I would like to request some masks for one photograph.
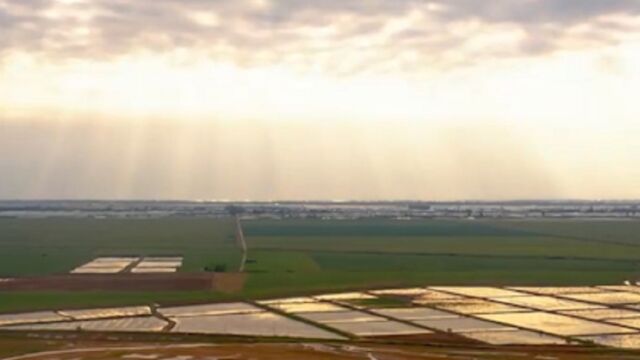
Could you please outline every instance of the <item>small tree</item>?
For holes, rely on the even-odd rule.
[[[214,272],[226,272],[227,268],[226,264],[219,264],[214,267]]]

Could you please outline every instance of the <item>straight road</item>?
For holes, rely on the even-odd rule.
[[[235,217],[236,229],[236,239],[239,246],[242,252],[242,258],[239,267],[238,272],[244,272],[245,266],[247,259],[247,245],[245,240],[243,231],[240,218],[237,214]]]

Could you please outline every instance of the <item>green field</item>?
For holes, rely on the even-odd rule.
[[[246,268],[248,279],[243,291],[234,295],[200,292],[134,293],[0,293],[0,311],[49,307],[117,305],[150,302],[170,303],[238,298],[257,298],[376,287],[426,285],[571,285],[616,284],[640,277],[640,222],[626,221],[402,221],[380,220],[345,221],[297,220],[255,220],[242,222],[250,253]],[[235,241],[233,221],[192,218],[169,218],[152,220],[45,219],[32,220],[0,219],[0,276],[31,275],[66,272],[98,255],[145,255],[180,254],[185,256],[183,271],[199,271],[224,263],[230,272],[237,268],[241,256]]]
[[[259,221],[245,222],[244,228],[253,262],[246,267],[251,273],[246,291],[266,296],[275,289],[293,292],[298,289],[363,288],[378,286],[415,285],[419,284],[564,285],[614,284],[640,276],[640,222],[622,221],[454,221],[402,221],[380,220],[342,221],[290,220],[286,221]]]
[[[0,219],[0,276],[39,275],[57,273],[66,273],[78,266],[89,261],[98,256],[111,255],[184,255],[183,271],[201,271],[206,267],[224,264],[229,269],[236,269],[240,260],[240,253],[236,246],[233,221],[201,218],[167,218],[146,220],[134,219]]]

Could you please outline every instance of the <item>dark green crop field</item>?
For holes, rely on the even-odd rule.
[[[288,220],[284,221],[257,221],[245,222],[244,228],[253,262],[247,266],[251,274],[246,290],[261,294],[268,294],[276,288],[293,292],[300,289],[359,288],[424,284],[551,285],[617,284],[627,279],[640,278],[640,222],[624,221],[442,221],[402,221],[380,220],[345,221]]]
[[[148,302],[186,302],[235,298],[248,299],[389,286],[442,285],[573,285],[618,284],[628,279],[640,279],[640,221],[443,221],[439,220],[421,221],[366,220],[358,221],[284,220],[246,220],[243,226],[248,245],[247,280],[243,291],[235,294],[193,292],[175,293],[75,293],[53,292],[0,293],[0,311],[54,307],[134,304]],[[242,256],[235,240],[233,220],[218,220],[194,218],[167,218],[148,220],[82,219],[0,219],[0,277],[64,273],[99,255],[181,255],[185,257],[182,271],[198,271],[224,264],[228,272],[236,270]]]
[[[468,255],[492,257],[554,258],[566,258],[584,260],[640,260],[640,222],[624,221],[531,221],[525,222],[506,221],[496,222],[462,221],[325,221],[301,220],[297,221],[260,221],[246,222],[244,228],[250,249],[300,251],[344,252],[365,254],[448,255]]]
[[[184,255],[183,271],[201,271],[204,267],[225,264],[231,269],[237,268],[240,257],[240,253],[236,245],[233,221],[192,218],[166,218],[158,219],[0,219],[0,277],[27,275],[43,275],[55,273],[66,273],[98,256],[113,255]]]

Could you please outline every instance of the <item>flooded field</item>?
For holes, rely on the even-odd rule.
[[[76,274],[113,274],[118,273],[124,270],[124,267],[117,266],[115,267],[83,267],[77,268],[71,271],[71,273]]]
[[[474,318],[460,317],[455,318],[435,319],[420,320],[414,321],[417,324],[430,328],[446,332],[461,333],[465,333],[485,331],[506,331],[515,330],[514,328],[492,322],[480,320]]]
[[[380,321],[384,321],[385,319],[381,317],[375,316],[364,312],[345,310],[347,311],[331,312],[326,312],[310,313],[300,314],[299,316],[312,321],[324,324],[338,323],[345,322],[361,322]]]
[[[165,321],[154,317],[135,317],[133,318],[127,318],[103,320],[77,321],[43,324],[19,325],[7,328],[14,330],[75,330],[107,332],[158,332],[163,330],[169,324]]]
[[[181,266],[182,265],[182,261],[164,261],[158,260],[150,261],[145,259],[135,266],[138,268],[156,268],[165,267],[176,268]]]
[[[63,331],[61,330],[71,331],[82,330],[78,322],[69,321],[69,322],[42,323],[34,323],[30,324],[18,325],[4,326],[0,328],[2,330],[27,331]]]
[[[359,292],[347,292],[349,293],[344,293],[328,294],[324,295],[314,296],[315,299],[322,300],[329,300],[333,301],[346,300],[355,300],[374,299],[377,297],[370,294]]]
[[[182,257],[146,257],[137,264],[131,270],[132,273],[165,273],[176,272],[182,265],[183,260]]]
[[[551,295],[572,294],[595,293],[605,291],[605,290],[595,287],[508,287],[508,289],[512,289],[518,291],[544,295]]]
[[[345,322],[331,323],[330,326],[341,331],[356,335],[362,337],[375,336],[404,335],[427,334],[431,333],[431,331],[417,327],[411,326],[403,323],[392,321],[376,321],[362,322],[357,321],[353,322]]]
[[[480,315],[481,318],[520,327],[539,331],[551,334],[563,336],[574,336],[600,334],[612,334],[633,333],[633,330],[622,327],[565,316],[542,312],[531,312],[527,313],[517,313]]]
[[[424,304],[437,303],[442,301],[455,300],[461,301],[469,298],[464,296],[448,293],[441,292],[433,290],[427,290],[427,291],[417,296],[413,297],[413,302],[419,304]]]
[[[176,325],[171,331],[178,333],[221,334],[281,337],[313,338],[320,339],[340,339],[343,337],[319,328],[272,313],[262,312],[263,313],[232,315],[186,317],[174,318]]]
[[[457,316],[450,313],[436,310],[428,308],[414,307],[415,308],[400,308],[380,309],[376,309],[375,312],[383,315],[399,319],[406,320],[438,319],[445,318],[454,318]]]
[[[61,321],[66,320],[66,318],[52,311],[43,311],[41,312],[24,313],[16,314],[0,314],[0,326],[7,325],[29,323],[37,323],[46,322]]]
[[[640,318],[628,318],[626,319],[611,319],[605,320],[609,323],[621,325],[631,327],[638,329],[640,329]]]
[[[490,344],[495,345],[564,345],[568,344],[567,340],[561,338],[529,331],[521,330],[515,330],[513,331],[500,331],[478,332],[465,334],[466,337]]]
[[[578,300],[586,301],[600,304],[611,305],[634,304],[640,304],[640,293],[628,292],[600,292],[602,293],[589,294],[585,294],[563,295],[563,297]]]
[[[632,310],[625,309],[611,308],[603,308],[601,309],[582,310],[560,311],[560,313],[592,320],[599,320],[614,319],[629,318],[640,317],[640,312]]]
[[[334,304],[322,302],[289,302],[285,303],[278,303],[270,304],[267,306],[289,313],[296,313],[319,312],[333,312],[345,310],[346,308]]]
[[[256,302],[263,305],[289,304],[302,303],[314,303],[318,301],[312,297],[293,297],[291,298],[283,298],[267,300],[263,300]]]
[[[438,302],[434,302],[423,304],[443,310],[465,314],[501,313],[502,312],[517,312],[528,311],[520,307],[474,298],[460,298],[462,299],[448,300],[443,300]],[[420,301],[416,301],[415,304],[422,304]]]
[[[412,288],[403,288],[391,289],[373,290],[369,292],[376,295],[381,295],[404,296],[417,296],[429,292],[427,288],[414,287]]]
[[[135,257],[99,257],[72,270],[71,273],[78,274],[105,274],[118,273],[124,271],[129,266],[139,259]]]
[[[432,289],[445,292],[468,296],[477,297],[495,298],[508,297],[528,295],[520,292],[515,291],[506,289],[490,287],[429,287]]]
[[[147,306],[137,306],[135,307],[107,308],[97,309],[75,310],[67,310],[57,311],[60,315],[71,318],[75,320],[82,320],[106,318],[117,317],[125,317],[138,316],[151,315],[151,309]]]
[[[159,268],[151,267],[135,267],[130,270],[131,273],[172,273],[177,271],[177,269],[172,267],[157,267]]]
[[[540,310],[552,311],[565,310],[596,309],[601,307],[601,306],[575,301],[556,298],[548,296],[525,296],[523,297],[503,298],[499,301],[519,306]]]
[[[265,310],[246,303],[239,303],[208,304],[163,308],[158,309],[159,313],[167,317],[182,317],[208,315],[221,315],[234,314],[251,313],[262,312]]]
[[[349,338],[397,337],[420,343],[426,336],[458,342],[466,337],[471,345],[480,342],[490,344],[560,345],[587,342],[601,345],[640,349],[640,313],[639,304],[620,306],[621,302],[631,300],[640,295],[632,286],[617,289],[595,287],[551,288],[539,288],[533,287],[512,289],[485,287],[436,287],[377,290],[370,292],[352,292],[263,300],[256,304],[243,302],[196,304],[168,307],[133,306],[129,307],[45,311],[17,314],[0,314],[0,330],[25,332],[52,331],[141,332],[174,334],[227,335],[258,337],[275,337],[328,340],[345,340]],[[355,301],[358,306],[339,304]]]

